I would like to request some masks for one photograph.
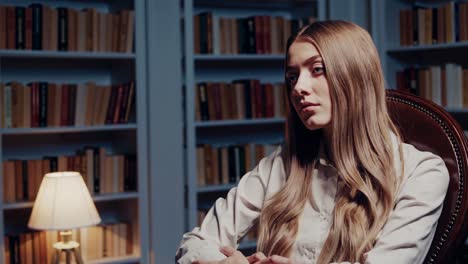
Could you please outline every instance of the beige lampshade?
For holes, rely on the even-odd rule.
[[[80,173],[66,171],[68,172],[59,172],[47,173],[44,177],[40,186],[32,211],[29,221],[28,226],[33,229],[44,230],[64,230],[90,226],[98,224],[101,220],[88,190]]]

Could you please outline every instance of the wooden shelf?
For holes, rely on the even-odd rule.
[[[281,124],[285,122],[285,118],[265,118],[259,119],[261,118],[257,119],[253,119],[235,120],[223,120],[203,121],[199,121],[195,122],[195,126],[198,128],[209,127],[230,126],[242,126],[255,125],[276,124]]]
[[[26,208],[32,208],[34,203],[35,202],[29,201],[25,202],[21,202],[9,203],[4,203],[3,206],[3,210],[19,209]]]
[[[93,264],[105,264],[110,263],[115,264],[134,263],[139,263],[140,261],[140,257],[136,256],[125,256],[121,257],[113,257],[105,258],[89,261],[86,263]]]
[[[6,128],[0,129],[0,135],[19,135],[40,134],[63,133],[71,133],[88,132],[111,131],[136,130],[137,126],[134,124],[117,124],[115,125],[111,125],[89,126],[81,126],[59,127],[53,127],[31,128]]]
[[[126,192],[124,193],[112,193],[93,196],[93,200],[96,202],[121,200],[134,199],[138,198],[138,192]],[[34,203],[33,201],[26,201],[28,202],[23,202],[7,203],[3,205],[3,209],[6,210],[18,209],[27,208],[32,208]]]
[[[211,61],[253,61],[251,60],[259,61],[263,60],[268,61],[281,61],[285,59],[285,56],[281,54],[237,54],[233,55],[229,54],[216,55],[212,54],[195,54],[194,57],[195,61],[202,61],[206,62]]]
[[[237,186],[237,183],[233,184],[214,185],[202,186],[201,186],[197,188],[197,192],[199,193],[214,192],[228,191],[230,189]]]
[[[116,193],[102,194],[94,196],[93,195],[93,199],[95,202],[108,201],[121,200],[134,199],[138,198],[139,194],[138,192],[134,191],[131,192]]]
[[[422,45],[408,46],[398,47],[392,48],[387,51],[389,54],[412,53],[417,52],[422,52],[438,50],[455,49],[468,49],[468,41],[463,41],[465,42],[443,43],[444,44]]]
[[[37,50],[0,50],[0,57],[5,58],[30,58],[53,59],[73,59],[80,60],[84,59],[99,60],[132,60],[136,57],[134,53],[103,52],[86,52],[64,51],[59,51]]]

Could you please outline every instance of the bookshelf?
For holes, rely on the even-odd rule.
[[[185,231],[190,230],[199,224],[199,212],[208,209],[217,198],[226,194],[228,190],[235,186],[240,177],[254,166],[258,158],[266,154],[283,141],[284,116],[280,109],[282,94],[278,92],[273,97],[274,112],[267,110],[270,106],[264,105],[260,107],[264,112],[253,106],[250,110],[240,110],[242,105],[250,104],[238,101],[248,97],[249,87],[262,87],[266,92],[269,84],[273,85],[273,91],[282,91],[279,85],[283,80],[284,52],[282,35],[270,32],[288,32],[290,26],[286,20],[290,20],[294,27],[293,19],[307,18],[324,19],[326,15],[326,1],[304,0],[293,1],[271,0],[258,1],[232,0],[222,2],[201,0],[184,0],[182,4],[183,16],[184,55],[183,68],[184,80],[185,110],[186,196],[186,216]],[[207,84],[207,101],[213,102],[213,98],[219,98],[223,105],[230,105],[229,114],[221,107],[213,112],[214,106],[209,105],[203,111],[200,99],[203,84]],[[246,36],[255,38],[256,44],[246,48],[242,43],[243,30],[247,30],[245,26],[250,17],[253,21],[257,31]],[[244,239],[239,248],[245,251],[256,247],[255,240]],[[219,165],[215,168],[208,168],[206,157]],[[240,82],[249,80],[251,86],[236,86],[236,82]],[[210,95],[211,90],[219,89],[221,95]],[[268,97],[269,92],[259,93]],[[241,155],[250,155],[250,159],[245,158]],[[250,96],[257,98],[259,94]],[[239,166],[231,166],[234,162]]]
[[[443,0],[439,1],[425,0],[408,1],[404,0],[388,1],[371,0],[367,1],[351,1],[343,5],[344,1],[332,0],[330,4],[330,10],[337,10],[330,13],[330,18],[350,20],[366,28],[371,34],[378,48],[388,88],[393,89],[398,87],[397,73],[411,67],[424,69],[431,66],[439,66],[442,71],[449,63],[458,65],[463,71],[461,75],[462,84],[459,88],[458,97],[463,98],[468,94],[468,82],[465,71],[468,67],[468,38],[466,29],[468,12],[464,6],[465,23],[458,20],[464,11],[456,5],[467,5],[467,1],[449,1]],[[465,135],[468,128],[468,106],[464,99],[456,105],[452,105],[448,102],[442,105],[460,124],[465,129]],[[422,12],[417,9],[424,10],[424,16],[429,16],[432,23],[416,21],[409,22],[408,16],[418,19],[418,15],[423,17]],[[431,30],[422,30],[418,27],[411,32],[406,31],[412,27],[412,22],[427,25]],[[435,90],[440,89],[439,85],[434,87],[438,88],[428,94],[424,93],[420,95],[440,103],[440,99],[432,96]],[[466,247],[460,250],[460,264],[465,262],[461,259],[466,257]],[[423,31],[432,32],[432,38],[425,39]],[[448,92],[455,89],[455,83],[444,88]],[[425,83],[444,82],[438,77]],[[369,10],[362,16],[357,16],[360,10]],[[421,83],[418,76],[414,83],[419,87]],[[403,23],[400,22],[403,9],[405,13]],[[452,37],[447,38],[447,31],[452,33]],[[441,15],[446,19],[441,23]],[[444,5],[448,10],[441,11]],[[458,15],[454,15],[456,9],[458,9]],[[434,75],[443,75],[436,71]],[[433,30],[437,24],[437,30]],[[453,16],[449,14],[453,11]]]
[[[378,48],[388,88],[395,89],[402,86],[406,89],[410,86],[411,91],[417,92],[421,96],[430,99],[446,108],[460,123],[466,130],[468,126],[468,120],[465,113],[468,105],[464,98],[468,91],[467,85],[468,53],[468,35],[466,25],[467,2],[462,0],[448,1],[431,1],[427,0],[413,1],[398,0],[394,1],[352,1],[346,2],[331,0],[330,5],[330,18],[350,20],[366,28],[371,34]],[[448,67],[450,74],[445,73]]]
[[[405,71],[410,72],[415,69],[417,77],[410,77],[416,85],[419,95],[432,100],[444,106],[460,123],[465,130],[468,126],[466,115],[467,102],[464,98],[468,92],[468,56],[468,37],[466,31],[466,24],[459,20],[468,18],[467,1],[387,1],[383,3],[376,1],[371,1],[372,10],[370,18],[373,24],[372,34],[378,44],[387,81],[388,87],[396,88],[400,86],[397,74],[406,75]],[[409,28],[413,23],[413,31],[409,32]],[[457,97],[462,100],[454,100],[450,98]],[[404,23],[407,27],[401,27]],[[445,20],[441,20],[442,15]]]
[[[28,21],[28,7],[32,4],[42,4],[44,13],[47,6],[50,18],[44,17],[40,20],[43,24],[42,41],[47,38],[49,45],[33,49],[26,43],[26,50],[17,44],[13,47],[0,43],[0,83],[6,84],[16,82],[27,88],[28,83],[41,82],[58,85],[63,92],[63,84],[76,84],[78,90],[83,88],[79,86],[89,83],[97,84],[86,91],[132,83],[134,87],[133,96],[129,95],[130,88],[122,88],[129,98],[127,108],[133,116],[123,122],[80,124],[72,123],[53,125],[47,123],[37,126],[30,123],[25,126],[5,125],[4,121],[0,127],[0,159],[3,163],[10,160],[42,160],[46,157],[64,157],[81,156],[76,151],[88,147],[102,148],[104,158],[119,155],[135,155],[136,159],[132,173],[126,172],[137,184],[132,188],[122,190],[121,186],[111,191],[92,191],[93,198],[104,224],[127,222],[132,234],[132,244],[127,246],[131,248],[125,255],[106,257],[101,254],[88,259],[89,263],[150,263],[151,242],[149,179],[149,168],[147,158],[150,152],[148,134],[148,122],[155,123],[160,120],[148,119],[148,103],[146,49],[148,35],[154,38],[156,31],[146,35],[146,1],[129,0],[119,1],[95,0],[90,1],[74,0],[0,0],[0,6],[17,7],[25,7],[24,36],[31,34],[28,23],[37,23]],[[32,197],[7,202],[3,199],[6,194],[3,184],[0,193],[0,233],[4,236],[28,232],[27,223],[33,202]],[[75,13],[76,22],[85,16],[85,24],[93,29],[86,28],[85,32],[92,32],[92,36],[80,35],[79,28],[83,28],[81,23],[74,24],[72,15],[68,16],[63,25],[67,25],[67,49],[60,50],[60,21],[59,10],[59,8],[67,8],[67,14]],[[122,38],[126,48],[118,51],[118,46],[113,46],[107,37]],[[4,260],[7,246],[2,238],[0,242],[0,259]],[[3,165],[0,175],[2,184],[7,178],[15,176],[5,172]],[[18,43],[17,35],[6,35],[11,29],[7,28],[7,32],[0,32],[0,38],[9,39],[13,36]],[[113,170],[118,164],[120,172],[122,167],[129,168],[120,161],[113,163]],[[7,16],[0,16],[0,27],[12,22],[4,22]],[[84,36],[93,44],[81,43],[80,37]],[[1,103],[3,117],[6,105]],[[112,35],[98,34],[113,31]],[[105,111],[109,111],[109,97]],[[27,119],[25,114],[17,120]],[[32,40],[27,37],[22,41],[27,42]],[[46,244],[47,249],[52,248],[51,244]],[[100,171],[110,171],[108,167]],[[124,10],[130,11],[123,16]],[[57,46],[51,44],[57,40]],[[157,254],[162,252],[153,249]],[[14,13],[16,19],[20,16]],[[125,24],[128,30],[123,30]],[[73,169],[69,166],[62,168]]]

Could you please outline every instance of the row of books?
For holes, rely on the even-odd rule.
[[[133,255],[133,232],[131,223],[117,222],[119,223],[106,224],[73,230],[73,240],[78,242],[81,246],[78,248],[84,262],[108,257],[115,257]],[[41,232],[29,232],[4,236],[5,249],[4,260],[4,264],[23,264],[46,263],[52,263],[54,252],[53,244],[61,240],[57,231],[43,231]],[[65,260],[65,254],[60,254],[61,261]]]
[[[32,82],[25,85],[18,82],[0,83],[0,114],[1,118],[0,123],[0,127],[9,128],[49,127],[66,126],[86,126],[110,124],[119,124],[133,122],[135,117],[135,86],[134,82],[109,86],[110,85],[98,85],[92,82],[77,84],[60,84],[48,82]]]
[[[400,28],[400,45],[404,46],[417,45],[426,45],[442,43],[449,43],[459,41],[468,41],[468,3],[451,1],[436,7],[430,8],[415,5],[412,9],[402,9],[399,14]]]
[[[463,69],[461,65],[449,63],[447,64],[416,68],[414,67],[407,68],[402,71],[397,72],[397,88],[399,89],[408,91],[420,96],[428,99],[444,107],[448,107],[459,108],[468,107],[468,69]]]
[[[102,194],[123,192],[136,190],[136,156],[131,154],[108,155],[103,147],[86,147],[83,149],[79,150],[75,156],[50,156],[35,160],[7,160],[2,162],[3,172],[3,199],[5,203],[10,203],[22,201],[34,201],[43,177],[47,172],[62,171],[76,171],[80,172],[91,194]]]
[[[240,241],[242,244],[242,242],[257,241],[258,239],[258,229],[257,225],[254,225],[254,226],[250,228],[246,234]],[[198,226],[200,226],[203,220],[206,216],[208,211],[206,210],[208,209],[203,210],[199,210],[201,209],[197,210],[197,218]]]
[[[199,145],[196,148],[198,184],[199,186],[235,183],[239,181],[243,175],[252,169],[259,163],[261,159],[268,155],[277,149],[278,145],[276,144],[263,144],[247,143],[249,144],[244,144],[224,146],[215,146],[207,144]]]
[[[134,10],[122,10],[116,14],[99,12],[94,8],[89,8],[82,10],[77,10],[65,7],[59,7],[55,8],[38,3],[34,3],[28,6],[0,6],[0,49],[35,50],[110,52],[122,52],[129,53],[133,52],[134,32]]]
[[[232,83],[214,82],[203,82],[196,84],[195,115],[196,120],[232,120],[241,119],[262,118],[285,117],[285,106],[287,98],[285,85],[282,83],[262,83],[258,80],[252,79],[240,79],[232,81]]]
[[[315,21],[316,17],[298,18],[291,19],[277,16],[258,15],[240,18],[228,17],[222,17],[215,15],[211,12],[203,12],[194,16],[194,54],[237,54],[241,53],[258,54],[284,54],[287,39],[291,34],[302,27]]]

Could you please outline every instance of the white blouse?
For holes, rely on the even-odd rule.
[[[404,173],[401,186],[395,200],[395,205],[386,224],[380,232],[373,248],[365,254],[365,264],[405,263],[412,264],[422,263],[430,246],[442,208],[449,181],[448,171],[442,159],[432,153],[420,151],[408,144],[403,144]],[[259,164],[242,178],[237,187],[230,190],[226,198],[219,198],[210,210],[200,226],[185,234],[176,255],[177,264],[189,264],[196,260],[220,260],[226,258],[218,249],[222,246],[237,247],[239,241],[253,225],[254,220],[258,218],[265,201],[281,189],[286,179],[280,148],[272,154],[261,160]],[[316,262],[330,227],[337,192],[343,184],[338,178],[336,169],[322,158],[313,171],[310,197],[300,217],[299,228],[291,258],[298,263],[312,264]],[[396,171],[401,172],[396,140],[394,150]]]

